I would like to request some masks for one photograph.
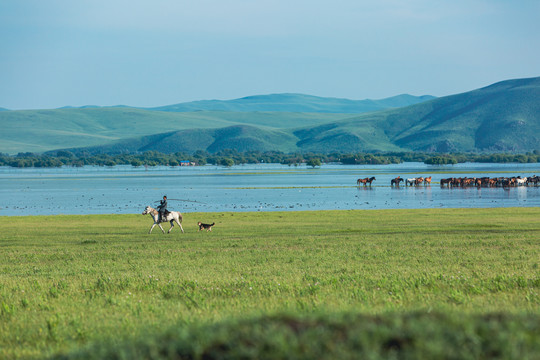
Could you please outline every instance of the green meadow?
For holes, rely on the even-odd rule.
[[[494,208],[490,209],[433,209],[411,210],[212,213],[184,213],[184,235],[176,226],[170,234],[162,234],[158,227],[148,234],[152,219],[141,215],[121,215],[0,217],[0,358],[140,358],[169,359],[192,358],[419,358],[505,358],[540,358],[540,208]],[[198,231],[197,222],[216,222],[212,232]]]

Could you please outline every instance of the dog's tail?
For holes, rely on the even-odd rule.
[[[213,226],[215,225],[215,222],[214,222],[210,225]]]

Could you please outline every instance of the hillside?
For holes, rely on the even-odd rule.
[[[296,143],[298,139],[287,131],[279,130],[272,130],[246,125],[235,125],[228,127],[213,129],[191,129],[159,134],[124,140],[107,145],[80,148],[71,148],[65,149],[77,154],[84,152],[94,154],[107,153],[111,154],[141,152],[153,150],[165,153],[185,152],[192,153],[198,150],[206,150],[210,152],[215,152],[225,149],[235,149],[241,152],[248,151],[267,151],[271,150],[289,152],[297,150]]]
[[[427,151],[442,152],[465,151],[530,151],[540,149],[540,78],[505,81],[477,90],[436,99],[406,107],[358,115],[336,121],[330,121],[316,125],[296,126],[299,122],[282,123],[279,132],[271,132],[269,128],[256,130],[251,127],[244,127],[241,135],[229,127],[219,132],[210,129],[187,130],[148,137],[124,140],[121,144],[90,148],[91,152],[107,152],[156,150],[164,152],[187,151],[200,149],[212,152],[232,148],[239,150],[265,150],[329,152],[334,151],[347,152],[370,151]]]
[[[540,78],[531,78],[505,81],[480,89],[460,94],[440,98],[403,108],[362,115],[345,120],[297,131],[294,133],[301,139],[302,149],[311,150],[324,146],[331,149],[339,149],[339,142],[334,145],[331,141],[337,137],[346,135],[356,143],[358,149],[368,149],[374,140],[379,144],[378,150],[386,150],[396,146],[404,150],[445,152],[452,151],[527,151],[540,149]]]
[[[20,152],[43,152],[61,148],[84,147],[93,147],[101,145],[111,145],[118,141],[188,129],[211,129],[240,125],[251,125],[271,129],[278,129],[314,126],[346,118],[352,114],[412,104],[432,98],[428,96],[417,97],[409,95],[401,95],[386,99],[357,101],[333,98],[327,98],[298,94],[276,94],[255,96],[226,101],[211,100],[180,104],[150,109],[135,108],[126,106],[102,107],[91,105],[76,108],[66,107],[58,109],[40,110],[0,111],[0,152],[14,154]],[[279,147],[279,142],[270,147]]]
[[[14,154],[21,152],[43,152],[61,148],[86,147],[104,145],[112,145],[118,141],[152,135],[190,129],[213,129],[239,125],[250,125],[270,129],[282,129],[290,127],[313,126],[348,118],[349,114],[255,112],[257,113],[237,112],[212,112],[201,111],[190,113],[163,112],[121,107],[112,107],[108,108],[79,108],[44,110],[0,111],[0,152]]]
[[[211,152],[232,148],[241,151],[249,150],[312,151],[320,152],[401,151],[423,151],[444,152],[467,151],[530,151],[540,149],[540,77],[504,81],[476,90],[426,101],[408,106],[360,114],[323,112],[333,103],[334,108],[350,111],[343,99],[332,99],[292,94],[260,97],[256,96],[236,100],[245,105],[244,110],[250,106],[276,104],[275,109],[288,110],[297,107],[277,107],[279,103],[284,104],[286,99],[304,99],[304,107],[316,112],[241,111],[238,103],[220,102],[237,111],[207,111],[177,112],[169,110],[147,110],[124,107],[44,110],[28,111],[0,111],[0,125],[4,131],[0,134],[0,152],[43,152],[56,149],[81,148],[95,153],[156,150],[166,152],[205,150]],[[401,96],[385,100],[387,105],[410,101]]]
[[[406,106],[423,102],[435,98],[429,95],[421,96],[415,96],[404,94],[380,100],[353,100],[337,98],[320,97],[302,94],[272,94],[266,95],[251,96],[238,99],[228,100],[209,100],[189,102],[166,106],[153,108],[151,110],[174,112],[205,111],[218,111],[251,112],[261,111],[270,112],[276,111],[281,112],[335,113],[349,113],[353,114],[377,111],[390,108],[394,108]]]

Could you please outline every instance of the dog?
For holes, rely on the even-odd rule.
[[[215,222],[211,223],[213,224],[207,224],[200,222],[198,222],[199,230],[197,231],[200,231],[204,229],[206,229],[207,233],[208,231],[212,231],[212,228],[215,224]]]

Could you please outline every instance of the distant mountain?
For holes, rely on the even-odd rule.
[[[351,117],[351,114],[318,113],[314,114],[310,113],[244,112],[216,112],[204,111],[185,113],[154,111],[130,108],[104,107],[102,108],[77,108],[65,109],[8,111],[0,112],[0,152],[14,154],[21,152],[45,152],[53,149],[107,145],[126,139],[133,139],[145,136],[189,129],[210,129],[223,128],[238,125],[250,125],[267,129],[283,129],[318,125]]]
[[[281,104],[278,108],[289,112],[267,111],[220,111],[204,111],[180,112],[117,107],[19,111],[0,111],[0,152],[43,152],[55,149],[83,149],[94,153],[156,150],[166,152],[205,150],[212,152],[227,149],[246,150],[315,151],[319,152],[402,151],[424,151],[443,152],[466,151],[525,151],[540,150],[540,77],[503,81],[477,90],[430,100],[407,106],[360,114],[323,112],[332,108],[353,111],[346,106],[347,100],[320,98],[304,95],[288,94],[238,99],[245,109],[258,103],[267,106]],[[411,101],[404,95],[382,100],[386,106]],[[294,98],[297,103],[301,97],[306,101],[302,106],[312,112],[290,112],[300,104],[291,104]],[[222,106],[241,106],[233,103],[221,102]]]
[[[9,109],[3,108],[0,107],[0,111],[9,111]]]
[[[150,110],[174,112],[213,111],[254,112],[260,111],[267,112],[277,111],[282,112],[334,113],[349,113],[353,114],[377,111],[385,109],[401,107],[410,105],[433,99],[435,97],[429,95],[419,96],[414,96],[405,94],[379,100],[353,100],[338,98],[319,97],[310,95],[289,93],[251,96],[232,100],[211,100],[197,101],[152,108]]]
[[[348,140],[348,147],[360,150],[387,150],[397,147],[404,150],[445,152],[456,151],[527,151],[540,149],[540,77],[503,81],[484,88],[456,95],[439,98],[419,104],[397,109],[362,115],[345,120],[300,130],[294,132],[300,139],[299,147],[308,150],[324,148],[334,150],[341,147],[337,139],[346,136]]]
[[[345,152],[374,151],[422,151],[443,152],[466,151],[528,151],[540,149],[540,78],[504,81],[478,90],[431,100],[423,103],[400,108],[359,115],[336,121],[330,121],[316,125],[283,127],[276,133],[268,129],[258,130],[254,127],[228,128],[217,130],[209,129],[193,129],[147,137],[123,140],[121,149],[115,144],[92,148],[92,152],[103,152],[156,150],[166,152],[204,150],[212,152],[232,148],[243,150],[315,151],[320,152],[340,151]]]

